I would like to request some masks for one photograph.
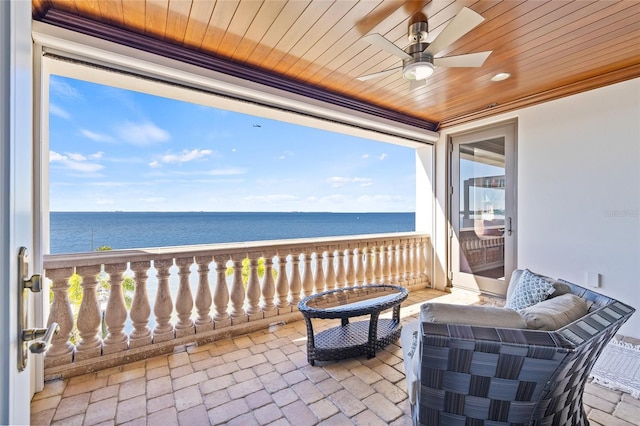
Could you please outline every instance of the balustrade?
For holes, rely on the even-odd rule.
[[[59,374],[80,361],[85,367],[93,360],[108,359],[108,366],[123,362],[129,354],[157,353],[158,348],[171,348],[175,345],[208,340],[260,323],[263,329],[273,322],[299,319],[297,304],[302,297],[326,290],[351,286],[387,283],[423,287],[429,284],[431,247],[428,234],[407,233],[403,234],[271,241],[266,245],[260,242],[115,251],[67,255],[45,255],[45,276],[50,280],[53,294],[48,322],[58,322],[61,331],[54,337],[45,359],[45,376],[49,369]],[[75,273],[81,281],[82,301],[78,307],[71,306],[68,291]],[[123,284],[127,280],[134,283],[133,291],[128,285],[127,298],[133,296],[127,309]],[[150,289],[156,300],[150,300]],[[107,298],[103,288],[109,288]],[[127,324],[127,313],[131,321]]]

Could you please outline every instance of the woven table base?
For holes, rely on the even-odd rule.
[[[347,324],[344,326],[338,326],[325,331],[321,332],[314,336],[315,346],[311,348],[308,347],[308,358],[312,360],[325,361],[342,359],[361,355],[365,354],[370,358],[374,356],[376,351],[395,341],[399,338],[401,331],[401,326],[398,321],[391,319],[379,319],[377,326],[377,338],[369,347],[368,340],[370,321],[360,321]]]

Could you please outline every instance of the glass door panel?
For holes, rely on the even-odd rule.
[[[513,135],[509,133],[508,128],[500,128],[452,138],[451,175],[452,188],[451,195],[451,275],[452,285],[495,294],[503,294],[506,290],[505,277],[509,277],[515,264],[514,223],[515,212],[513,176]]]

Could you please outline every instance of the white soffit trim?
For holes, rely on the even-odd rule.
[[[438,140],[439,133],[395,122],[284,91],[146,52],[46,24],[34,20],[32,35],[35,43],[42,45],[44,52],[70,60],[46,60],[46,68],[50,73],[150,94],[302,125],[364,138],[416,148],[421,148]]]

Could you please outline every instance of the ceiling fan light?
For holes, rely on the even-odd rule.
[[[432,63],[428,62],[415,62],[410,64],[404,68],[403,73],[404,78],[410,80],[420,80],[428,78],[432,75],[434,71],[434,67]]]

